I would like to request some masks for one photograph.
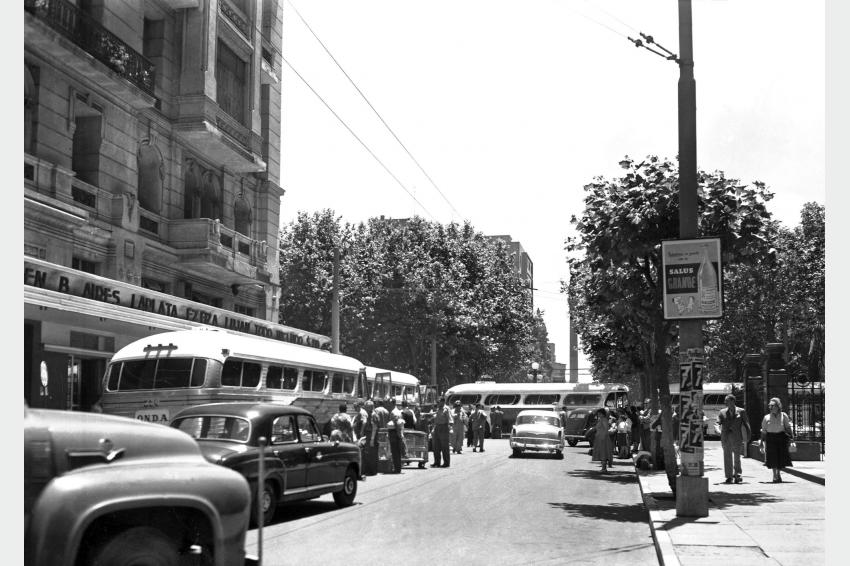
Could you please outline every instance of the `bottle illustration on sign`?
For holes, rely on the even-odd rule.
[[[698,270],[698,286],[699,306],[701,311],[705,313],[717,312],[719,310],[718,297],[718,288],[717,273],[713,265],[708,256],[708,245],[703,245],[701,256],[701,263]]]

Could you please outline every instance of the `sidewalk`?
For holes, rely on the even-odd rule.
[[[675,501],[664,471],[636,471],[643,498],[649,513],[651,530],[661,566],[702,566],[708,563],[787,566],[819,566],[826,563],[825,519],[825,461],[799,461],[782,472],[783,483],[772,484],[772,472],[758,460],[742,457],[743,484],[725,484],[722,449],[719,443],[709,441],[704,450],[704,471],[709,483],[709,516],[700,518],[677,517]]]

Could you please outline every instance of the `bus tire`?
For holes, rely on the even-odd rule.
[[[578,441],[577,439],[569,438],[568,440],[567,438],[567,443],[570,447],[574,447],[577,445]]]
[[[333,493],[334,500],[338,507],[347,507],[353,505],[357,491],[357,485],[358,477],[353,467],[349,466],[347,469],[343,482],[343,487],[338,491]]]
[[[521,457],[522,453],[522,450],[518,448],[513,448],[512,451],[512,457],[517,458]]]

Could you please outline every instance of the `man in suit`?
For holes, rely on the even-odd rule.
[[[469,418],[469,424],[473,429],[473,452],[483,452],[484,450],[483,446],[486,427],[487,417],[483,410],[481,403],[477,403],[475,409]]]
[[[748,418],[744,409],[736,406],[734,394],[725,396],[726,407],[718,412],[717,423],[721,433],[721,442],[723,450],[724,470],[726,478],[725,483],[742,483],[741,455],[744,449],[745,443],[749,441],[751,436],[751,430]]]

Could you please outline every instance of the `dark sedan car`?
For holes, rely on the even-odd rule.
[[[330,492],[339,507],[352,505],[356,495],[361,466],[359,449],[355,444],[330,440],[322,436],[312,414],[303,408],[267,403],[240,402],[197,405],[180,411],[172,420],[171,426],[187,433],[197,441],[205,457],[212,462],[240,472],[250,483],[253,495],[252,522],[257,522],[257,488],[259,473],[259,438],[266,437],[263,491],[261,501],[264,525],[271,521],[279,503],[316,498]]]

